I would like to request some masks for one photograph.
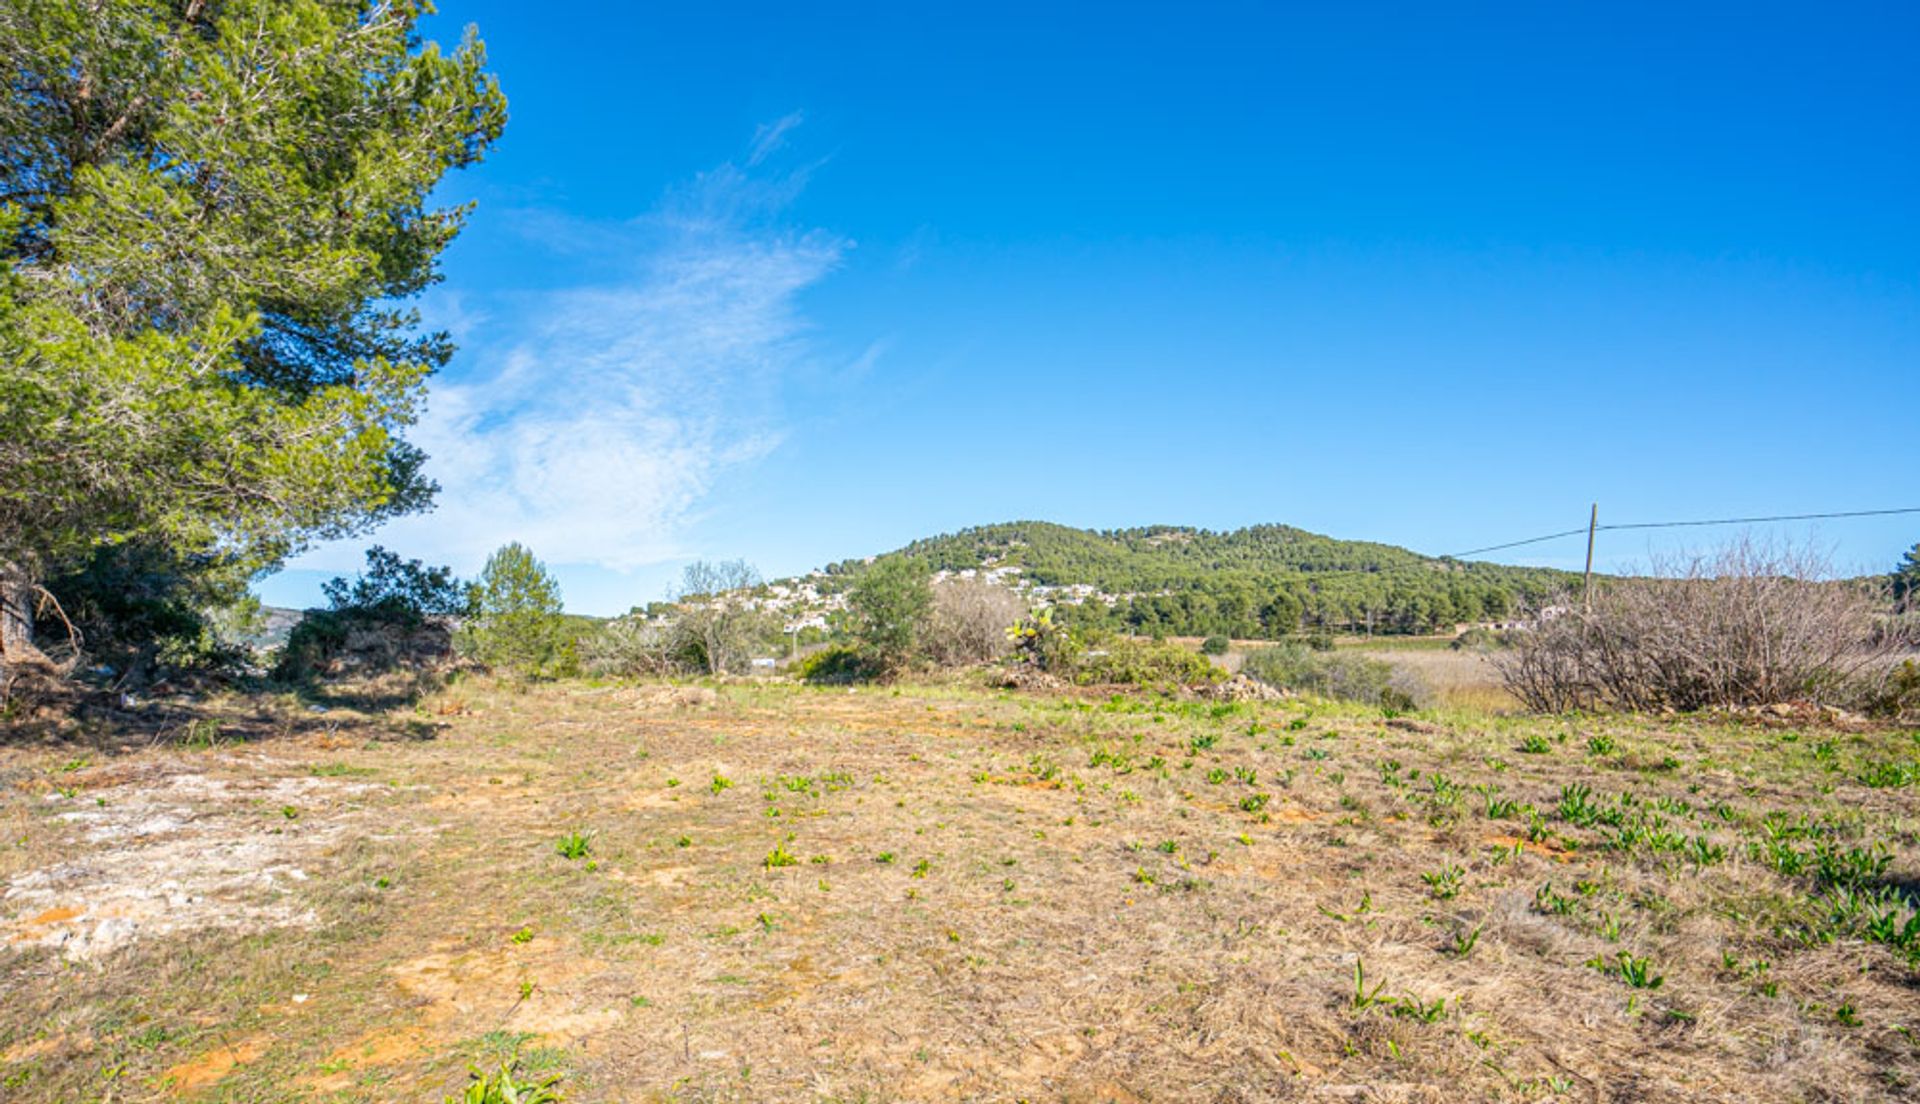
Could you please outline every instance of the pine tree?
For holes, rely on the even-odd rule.
[[[469,593],[470,621],[464,632],[467,648],[476,659],[487,665],[534,676],[551,669],[561,657],[565,643],[561,596],[557,583],[528,548],[515,542],[494,551]]]
[[[847,601],[861,649],[887,673],[897,673],[913,659],[917,651],[920,634],[934,604],[929,575],[922,561],[908,557],[885,557],[863,570],[849,591]]]
[[[1893,594],[1896,599],[1905,602],[1920,600],[1920,543],[1916,543],[1903,557],[1901,564],[1896,567],[1892,577]]]
[[[419,41],[416,28],[427,0],[101,0],[10,0],[0,6],[0,632],[0,666],[31,655],[34,594],[49,569],[104,545],[140,538],[257,572],[318,537],[344,535],[427,503],[433,490],[403,433],[415,419],[427,376],[452,355],[447,335],[420,332],[416,312],[395,306],[436,280],[436,258],[460,229],[467,210],[429,207],[428,194],[448,169],[476,163],[503,128],[506,106],[472,33],[451,53]]]

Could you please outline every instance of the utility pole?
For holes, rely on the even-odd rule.
[[[1583,592],[1583,606],[1586,613],[1591,613],[1591,586],[1594,544],[1597,527],[1597,502],[1592,505],[1588,537]]]

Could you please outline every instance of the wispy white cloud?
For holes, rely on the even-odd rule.
[[[436,288],[428,292],[422,313],[432,329],[446,332],[457,345],[465,344],[476,330],[488,320],[487,313],[475,307],[470,297],[458,289]]]
[[[787,135],[804,121],[804,114],[798,110],[772,122],[760,125],[756,130],[747,162],[749,167],[757,166],[783,146]]]
[[[461,355],[472,367],[434,384],[427,413],[411,437],[430,455],[429,472],[443,487],[434,512],[393,522],[375,538],[405,553],[472,571],[490,550],[508,540],[521,540],[550,562],[625,570],[682,556],[685,529],[716,479],[730,468],[764,458],[785,434],[778,398],[780,381],[809,355],[796,296],[836,268],[848,244],[828,234],[780,226],[778,213],[805,171],[772,178],[728,164],[701,174],[643,219],[566,235],[568,243],[593,237],[602,256],[623,255],[622,276],[590,285],[511,296],[511,308],[488,310]],[[340,570],[357,566],[358,545],[314,550],[298,566]],[[748,160],[752,166],[800,120],[797,114],[760,129]],[[465,322],[477,309],[456,299]]]

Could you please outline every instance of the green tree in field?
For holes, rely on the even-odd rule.
[[[401,624],[416,624],[430,616],[456,616],[467,612],[468,590],[447,567],[429,567],[417,559],[407,560],[377,544],[366,551],[367,570],[353,578],[337,577],[321,585],[332,611],[364,611]]]
[[[861,573],[849,591],[847,600],[854,631],[862,649],[887,673],[895,673],[907,666],[917,653],[919,637],[933,606],[933,597],[929,573],[921,561],[908,557],[883,557]]]
[[[515,542],[494,551],[470,591],[468,604],[471,619],[464,632],[466,645],[473,657],[486,665],[536,675],[550,668],[561,658],[566,644],[559,585],[529,549]]]
[[[1892,577],[1893,594],[1896,599],[1905,602],[1920,600],[1920,543],[1916,543],[1913,548],[1904,554],[1902,561],[1896,568]]]
[[[403,432],[415,421],[427,377],[453,352],[446,334],[421,332],[416,313],[400,304],[436,280],[437,257],[461,228],[467,209],[430,207],[427,197],[447,170],[477,162],[502,129],[506,105],[472,32],[450,53],[419,40],[416,27],[428,0],[5,0],[0,7],[0,664],[33,657],[32,611],[48,571],[125,540],[152,542],[247,573],[269,568],[313,538],[343,535],[427,503],[433,490]]]

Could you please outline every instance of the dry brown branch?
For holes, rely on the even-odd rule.
[[[1907,640],[1890,628],[1885,594],[1859,581],[1833,579],[1825,559],[1810,550],[1770,546],[1743,538],[1710,555],[1656,565],[1655,575],[1616,580],[1596,591],[1590,611],[1568,601],[1543,607],[1530,630],[1517,635],[1514,648],[1494,658],[1507,689],[1530,708],[1541,712],[1606,709],[1639,712],[1733,708],[1795,700],[1850,706],[1872,699]]]
[[[1006,630],[1029,612],[1026,600],[1006,587],[975,578],[944,579],[933,588],[933,608],[923,642],[929,658],[938,665],[955,666],[988,661],[1003,655],[1012,647]]]
[[[84,636],[67,615],[55,595],[43,586],[36,584],[32,588],[37,594],[37,612],[43,614],[50,608],[62,623],[67,632],[70,657],[66,665],[69,668],[78,661],[84,641]]]

